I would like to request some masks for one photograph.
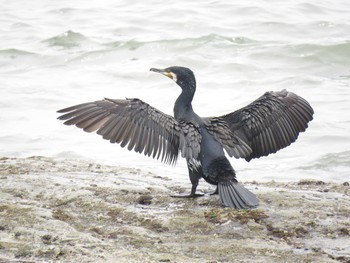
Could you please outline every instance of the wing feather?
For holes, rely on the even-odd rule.
[[[221,144],[230,157],[234,156],[236,158],[240,158],[248,156],[251,152],[250,146],[245,143],[242,139],[234,135],[234,133],[230,130],[228,125],[223,119],[214,117],[212,118],[205,118],[205,125],[206,129],[215,139],[217,141]]]
[[[277,92],[268,92],[247,106],[241,109],[223,116],[219,117],[225,121],[234,135],[242,140],[251,147],[251,153],[246,156],[240,156],[249,161],[254,158],[258,158],[262,156],[266,156],[279,150],[293,143],[298,137],[299,133],[305,131],[309,123],[313,118],[314,111],[308,102],[294,93],[284,90]]]
[[[180,149],[183,156],[187,158],[197,158],[199,153],[200,137],[199,131],[194,129],[190,123],[180,123],[171,116],[167,115],[138,99],[115,100],[106,98],[106,99],[98,101],[80,104],[57,111],[63,114],[57,119],[64,120],[66,125],[75,125],[87,132],[96,132],[104,138],[112,143],[118,143],[123,147],[127,146],[127,150],[132,150],[157,159],[161,158],[162,162],[173,164],[176,162],[178,155]]]

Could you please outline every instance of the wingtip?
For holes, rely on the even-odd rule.
[[[65,111],[65,109],[59,109],[61,110],[57,110],[56,113],[64,113]]]

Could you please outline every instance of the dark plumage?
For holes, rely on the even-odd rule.
[[[64,114],[57,119],[65,120],[64,125],[75,125],[87,132],[95,131],[105,139],[134,151],[159,159],[166,163],[172,164],[176,162],[179,153],[187,160],[189,175],[192,185],[191,193],[185,197],[199,196],[196,192],[199,179],[204,178],[207,182],[218,186],[215,192],[219,194],[223,205],[238,209],[244,209],[256,207],[259,203],[257,197],[236,180],[235,172],[224,153],[224,149],[230,157],[251,159],[269,155],[289,145],[297,139],[299,133],[304,131],[308,126],[308,122],[312,120],[313,110],[307,101],[293,93],[285,90],[277,92],[268,92],[247,106],[234,112],[218,117],[201,118],[193,111],[191,103],[196,89],[196,83],[194,75],[190,69],[183,67],[171,67],[161,70],[152,68],[151,71],[160,73],[172,79],[181,87],[182,91],[175,103],[174,110],[174,117],[167,115],[138,99],[127,99],[123,100],[107,99],[81,104],[57,111]]]

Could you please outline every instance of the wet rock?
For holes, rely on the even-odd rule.
[[[320,180],[306,179],[302,180],[301,179],[298,183],[298,185],[325,185],[326,183]]]
[[[51,235],[47,234],[48,235],[43,235],[41,238],[43,243],[48,245],[52,243],[53,237]]]
[[[144,195],[140,196],[137,200],[137,203],[143,205],[150,205],[152,202],[152,196],[150,195]]]
[[[81,262],[192,262],[196,263],[239,262],[332,262],[347,262],[350,258],[349,243],[350,227],[348,218],[350,211],[349,187],[345,185],[318,181],[303,180],[299,182],[283,183],[273,181],[264,183],[256,182],[245,185],[255,188],[254,193],[260,198],[260,207],[252,210],[236,210],[222,207],[218,196],[207,196],[196,199],[175,199],[168,196],[174,192],[188,192],[188,185],[187,177],[169,181],[153,173],[137,169],[100,165],[89,162],[69,160],[60,161],[44,157],[33,157],[29,158],[0,158],[1,183],[0,226],[0,261],[41,262],[74,262],[78,257]]]
[[[341,234],[345,235],[350,236],[350,227],[342,227],[344,228],[340,228],[339,231]]]

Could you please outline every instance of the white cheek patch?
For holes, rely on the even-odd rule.
[[[169,72],[169,74],[170,74],[172,79],[176,82],[177,82],[177,75],[172,72]]]

